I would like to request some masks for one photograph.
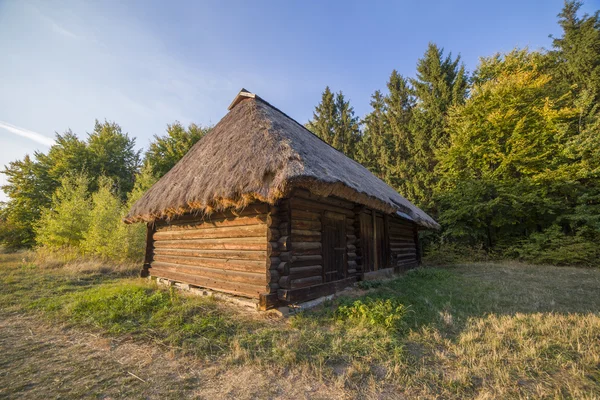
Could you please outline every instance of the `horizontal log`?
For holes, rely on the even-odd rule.
[[[266,281],[269,282],[273,283],[278,282],[279,278],[280,280],[280,275],[278,271],[276,270],[270,269],[272,270],[268,270],[266,274]]]
[[[293,201],[299,198],[311,200],[322,203],[351,210],[354,208],[355,204],[349,201],[338,198],[330,197],[324,197],[316,195],[312,193],[305,189],[297,188],[292,194],[292,205],[294,204]]]
[[[278,290],[278,296],[280,300],[290,303],[294,303],[301,302],[332,294],[356,282],[356,276],[338,281],[325,283],[304,288],[294,289],[282,289]]]
[[[356,261],[348,261],[347,265],[348,267],[348,269],[355,269],[357,268],[357,264]]]
[[[292,279],[296,279],[315,276],[322,276],[322,265],[315,265],[313,266],[299,267],[295,267],[289,268],[289,275]]]
[[[357,246],[353,245],[350,244],[346,246],[348,252],[356,252],[356,247]]]
[[[151,265],[154,266],[154,262],[163,262],[202,267],[244,272],[265,273],[267,269],[270,269],[271,261],[236,260],[232,259],[218,259],[210,258],[190,257],[155,255],[153,264]]]
[[[292,258],[292,253],[289,251],[285,251],[287,252],[281,252],[279,256],[282,261],[290,261]]]
[[[174,220],[166,224],[157,226],[156,232],[174,231],[194,229],[213,229],[217,228],[238,226],[267,225],[271,224],[271,217],[266,214],[253,216],[239,217],[234,216],[223,218],[211,219],[195,221],[188,221]]]
[[[322,246],[320,242],[292,242],[292,249],[295,255],[314,255],[321,254],[321,248]]]
[[[288,222],[284,222],[280,224],[279,223],[279,228],[280,234],[285,235],[288,233],[289,233],[290,223]]]
[[[268,242],[277,241],[280,237],[280,233],[278,229],[271,228],[267,228],[267,232],[266,230],[267,235],[266,238]]]
[[[311,276],[313,277],[300,278],[291,280],[291,287],[292,289],[297,288],[302,288],[316,285],[320,284],[324,281],[323,280],[322,276]]]
[[[180,282],[220,291],[232,294],[255,298],[259,298],[259,295],[272,292],[270,286],[264,285],[251,285],[243,283],[226,281],[181,273],[162,270],[155,270],[151,268],[150,272],[152,276],[164,278]]]
[[[259,297],[259,301],[258,308],[260,311],[264,311],[277,307],[277,306],[279,302],[278,297],[276,292],[272,293],[266,294],[260,294]]]
[[[153,239],[157,241],[161,240],[190,239],[226,238],[260,237],[267,237],[268,228],[264,225],[237,226],[235,227],[227,227],[208,229],[195,229],[171,231],[163,231],[154,233]]]
[[[285,288],[287,289],[291,288],[291,277],[288,275],[280,277],[278,283],[281,288]]]
[[[182,240],[158,240],[154,241],[154,248],[185,249],[208,250],[210,249],[233,250],[267,250],[271,248],[270,243],[264,238],[252,237],[254,238],[232,238],[210,239]]]
[[[293,260],[292,261],[292,266],[295,267],[311,266],[318,265],[322,265],[322,255],[318,254],[314,255],[300,255],[294,256]]]
[[[266,260],[269,258],[266,250],[259,251],[237,250],[221,250],[219,249],[215,250],[175,249],[159,247],[153,250],[155,255],[162,255],[179,256],[208,258],[225,259],[254,260]]]
[[[222,212],[215,212],[210,214],[198,213],[189,213],[171,218],[170,220],[164,219],[156,220],[155,224],[157,228],[163,226],[175,223],[180,223],[208,220],[215,220],[240,217],[245,216],[250,216],[266,214],[270,211],[270,206],[265,203],[256,203],[239,210],[229,210]]]
[[[347,240],[347,244],[354,244],[356,242],[357,238],[356,236],[351,234],[347,234],[346,238]]]
[[[316,221],[320,221],[321,216],[319,212],[308,211],[296,209],[292,209],[292,220],[303,220]]]
[[[357,274],[357,269],[350,269],[349,268],[348,273],[349,276]]]
[[[321,222],[319,221],[310,221],[304,220],[292,219],[292,221],[291,225],[293,230],[295,229],[300,230],[306,230],[321,231]]]
[[[417,260],[416,255],[416,253],[411,253],[413,254],[407,253],[409,254],[399,254],[394,256],[395,259],[398,260],[409,260],[414,259],[415,261]]]
[[[291,198],[291,205],[293,209],[309,211],[314,212],[320,212],[321,210],[325,210],[343,214],[351,218],[354,216],[354,213],[350,210],[336,206],[303,198]]]
[[[279,271],[280,276],[289,275],[290,266],[290,262],[288,262],[282,261],[284,262],[280,262],[277,268],[278,273]]]
[[[347,257],[348,261],[352,261],[356,259],[357,257],[356,253],[350,253],[352,252],[348,253],[347,252]]]
[[[150,273],[152,274],[158,271],[168,271],[172,272],[217,279],[230,282],[239,282],[254,285],[266,285],[268,282],[266,273],[252,273],[219,269],[209,268],[201,266],[185,265],[185,264],[154,261],[151,265]]]

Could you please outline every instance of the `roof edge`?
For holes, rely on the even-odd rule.
[[[228,107],[228,110],[232,110],[235,106],[243,100],[247,98],[258,98],[255,94],[250,92],[244,88],[242,88],[238,94],[236,96]]]

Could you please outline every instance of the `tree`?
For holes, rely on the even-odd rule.
[[[40,219],[35,224],[36,241],[41,246],[53,250],[58,250],[66,248],[78,248],[84,238],[90,224],[90,203],[88,193],[89,180],[85,174],[66,176],[61,180],[61,184],[53,194],[51,206],[42,210]]]
[[[205,135],[210,132],[211,127],[204,127],[191,123],[186,130],[180,122],[176,122],[167,126],[167,133],[163,136],[154,135],[154,139],[145,155],[145,161],[150,167],[153,175],[159,178],[168,172],[191,148],[196,143]]]
[[[463,103],[466,96],[467,82],[464,66],[460,65],[460,57],[453,59],[451,54],[444,57],[443,50],[431,42],[424,56],[417,62],[417,77],[410,80],[414,90],[416,102],[413,112],[411,129],[413,137],[411,148],[412,161],[414,165],[411,171],[410,191],[413,195],[413,200],[422,207],[431,211],[435,209],[432,196],[438,179],[435,173],[435,168],[438,162],[436,154],[440,150],[447,146],[449,142],[449,138],[446,128],[446,115],[451,106]]]
[[[373,95],[370,104],[373,110],[363,119],[364,131],[356,153],[357,161],[367,168],[374,174],[380,178],[385,179],[388,166],[389,149],[388,136],[388,126],[386,118],[386,107],[384,97],[380,91],[376,91]]]
[[[321,102],[315,108],[313,115],[313,119],[306,124],[306,128],[336,149],[341,151],[348,156],[352,158],[357,157],[357,146],[361,138],[359,123],[359,119],[355,115],[354,110],[341,91],[334,95],[328,86],[322,94]]]
[[[140,165],[140,150],[135,151],[135,139],[129,137],[128,133],[122,133],[121,127],[117,123],[105,121],[103,124],[96,120],[95,123],[94,131],[88,135],[87,144],[87,150],[89,154],[89,165],[87,169],[88,174],[94,178],[91,183],[93,192],[98,186],[97,179],[102,175],[114,181],[116,191],[120,198],[124,200],[133,187],[136,174]]]
[[[328,144],[333,144],[335,133],[337,113],[338,113],[334,96],[329,87],[327,86],[322,94],[321,102],[315,107],[312,120],[308,122],[307,127],[308,129]]]

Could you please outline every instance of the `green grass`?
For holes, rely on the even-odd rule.
[[[360,283],[358,290],[312,311],[299,314],[282,321],[246,314],[213,299],[187,296],[134,277],[131,269],[106,267],[100,268],[95,264],[49,268],[40,267],[26,255],[0,255],[0,314],[35,314],[47,319],[106,334],[149,340],[208,361],[233,365],[249,364],[285,368],[303,368],[323,379],[342,383],[347,390],[360,392],[365,385],[378,391],[390,386],[410,396],[435,397],[555,397],[600,398],[600,270],[533,266],[503,263],[462,265],[444,268],[418,269],[390,281]]]

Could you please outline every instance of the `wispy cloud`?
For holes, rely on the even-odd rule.
[[[55,144],[54,139],[50,138],[39,133],[22,128],[0,120],[0,127],[10,132],[15,134],[29,139],[46,146],[51,146]]]

